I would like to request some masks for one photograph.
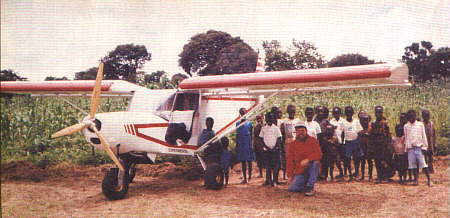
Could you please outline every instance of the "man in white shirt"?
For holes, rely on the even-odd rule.
[[[343,141],[342,137],[343,129],[343,125],[344,119],[341,119],[341,112],[342,114],[341,108],[337,107],[334,107],[332,113],[333,119],[330,120],[330,123],[334,126],[336,126],[335,132],[335,136],[337,136],[338,140],[338,141],[341,145]]]
[[[329,123],[336,127],[335,130],[335,135],[338,139],[339,146],[339,153],[335,155],[337,155],[337,160],[342,160],[342,156],[343,157],[345,152],[343,144],[343,125],[344,119],[341,118],[342,111],[340,107],[334,107],[332,111],[333,120],[332,118]],[[336,167],[337,167],[339,171],[339,175],[335,177],[338,178],[343,178],[342,161],[337,161],[336,163]]]
[[[344,112],[347,118],[343,122],[342,126],[344,135],[344,145],[345,149],[344,158],[344,169],[348,170],[349,176],[349,181],[352,181],[354,176],[355,178],[358,177],[359,166],[360,164],[360,159],[362,156],[362,150],[359,145],[358,139],[358,133],[363,129],[358,119],[353,119],[354,109],[350,106],[346,106]],[[350,163],[353,156],[355,171],[355,175],[352,174],[351,164]]]
[[[413,185],[418,185],[418,180],[419,168],[421,169],[423,168],[428,180],[428,186],[431,186],[430,176],[428,171],[428,167],[425,161],[423,152],[427,151],[428,145],[427,139],[424,126],[422,122],[416,120],[416,110],[409,110],[407,114],[408,118],[408,123],[405,124],[404,128],[405,144],[405,148],[408,153],[408,170],[413,171],[414,178]]]
[[[266,122],[267,124],[261,128],[260,137],[263,138],[264,146],[263,148],[265,152],[266,180],[263,185],[267,185],[276,186],[278,185],[278,173],[280,162],[280,155],[279,150],[281,142],[281,132],[279,128],[275,123],[276,119],[274,113],[268,112],[265,116]]]
[[[307,134],[317,139],[317,135],[321,133],[321,129],[319,123],[313,120],[314,114],[314,109],[310,107],[307,107],[305,110],[305,116],[307,120],[306,120],[305,125],[307,128]]]

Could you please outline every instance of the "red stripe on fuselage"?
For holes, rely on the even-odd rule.
[[[176,148],[182,148],[195,150],[198,149],[198,146],[192,145],[179,145],[181,146],[176,145],[172,145],[166,142],[161,140],[144,134],[139,132],[139,129],[144,128],[149,128],[164,127],[168,127],[169,124],[167,123],[155,123],[151,124],[133,124],[135,131],[135,135],[141,138],[163,145],[167,147]]]

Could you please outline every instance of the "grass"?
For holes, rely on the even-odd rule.
[[[59,99],[23,96],[16,96],[12,98],[0,98],[1,118],[0,124],[1,163],[17,160],[26,160],[42,167],[63,162],[79,164],[100,164],[110,162],[109,158],[102,152],[98,152],[93,155],[91,148],[79,133],[69,137],[64,137],[54,140],[50,139],[51,134],[63,128],[76,123],[86,115]],[[284,112],[287,104],[293,104],[297,106],[299,118],[303,119],[303,109],[308,106],[324,105],[331,109],[335,106],[344,107],[348,105],[353,106],[356,112],[364,110],[374,117],[373,108],[378,105],[385,106],[385,113],[393,134],[393,129],[398,120],[399,113],[412,109],[419,111],[426,109],[431,110],[432,120],[435,124],[438,134],[438,154],[445,155],[450,153],[449,139],[450,135],[450,110],[448,106],[450,98],[450,81],[441,81],[414,85],[410,88],[402,89],[379,89],[344,91],[328,92],[291,96],[284,98],[276,98],[271,104],[281,107]],[[128,104],[127,99],[103,99],[100,111],[117,111],[124,110]],[[70,100],[85,111],[89,111],[89,99],[75,99]]]

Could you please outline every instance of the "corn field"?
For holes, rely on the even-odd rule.
[[[1,159],[2,163],[15,160],[21,160],[30,161],[42,166],[64,162],[83,164],[93,164],[109,162],[109,158],[102,152],[94,152],[85,140],[80,134],[56,139],[50,139],[51,134],[63,128],[76,123],[86,115],[60,99],[23,96],[16,96],[11,98],[0,98],[1,114],[1,143]],[[450,83],[445,81],[420,84],[416,84],[412,88],[400,89],[395,88],[328,92],[290,96],[276,99],[271,104],[278,106],[285,112],[286,106],[293,103],[297,108],[297,116],[304,120],[303,111],[305,107],[313,107],[321,105],[331,108],[338,106],[342,108],[346,106],[353,106],[356,113],[362,110],[366,111],[374,118],[373,108],[378,105],[383,106],[392,131],[398,120],[399,114],[410,109],[415,109],[420,117],[421,109],[427,109],[431,111],[431,118],[435,125],[438,135],[438,153],[442,155],[449,154],[450,150],[449,140],[450,136],[450,112],[449,105]],[[125,110],[129,99],[113,98],[109,99],[102,99],[102,104],[100,112]],[[89,111],[89,99],[73,98],[70,101],[85,111]]]

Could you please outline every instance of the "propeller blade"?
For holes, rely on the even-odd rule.
[[[120,170],[125,171],[125,169],[119,160],[116,156],[111,149],[109,144],[102,134],[99,132],[95,126],[94,124],[92,127],[92,128],[96,134],[99,138],[104,148],[107,153],[118,167]]]
[[[101,84],[103,76],[103,72],[104,64],[101,62],[99,66],[96,79],[95,84],[91,98],[90,117],[91,119],[94,118],[99,104],[101,91]]]
[[[52,134],[51,138],[55,138],[63,136],[72,134],[81,130],[85,128],[86,126],[86,124],[84,123],[79,123],[65,128],[53,134]]]

